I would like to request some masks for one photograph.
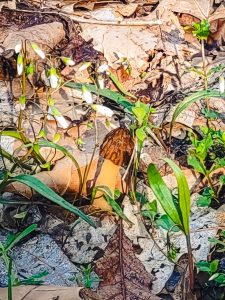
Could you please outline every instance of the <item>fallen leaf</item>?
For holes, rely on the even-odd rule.
[[[53,299],[68,300],[77,300],[81,299],[79,295],[79,293],[81,289],[81,287],[72,287],[50,286],[35,286],[31,285],[33,286],[25,286],[13,287],[13,300],[22,300],[20,299],[29,300],[40,300],[38,299],[47,300]],[[7,300],[8,298],[8,290],[7,288],[3,288],[1,289],[0,290],[0,300]]]
[[[225,14],[225,8],[222,4],[216,9],[213,8],[213,0],[164,0],[159,4],[158,9],[162,10],[166,10],[168,9],[174,12],[181,13],[185,13],[193,16],[201,20],[206,19],[210,22],[222,18],[224,18]]]
[[[128,239],[124,233],[121,223],[114,234],[105,250],[105,255],[97,261],[95,271],[102,280],[100,283],[98,292],[94,293],[86,290],[81,290],[81,295],[86,299],[115,299],[113,300],[131,299],[146,300],[144,299],[159,300],[157,296],[151,294],[151,287],[153,279],[151,275],[147,273],[143,265],[136,256],[131,240]]]

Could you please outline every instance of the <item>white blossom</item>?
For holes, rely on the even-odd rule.
[[[109,69],[109,66],[107,64],[103,64],[99,66],[97,70],[98,73],[103,73],[101,74],[108,73]]]
[[[98,76],[98,84],[100,89],[104,89],[105,88],[105,84],[104,79],[102,76]]]
[[[22,48],[22,43],[21,42],[15,45],[15,52],[16,54],[20,53],[20,52]]]
[[[45,54],[36,43],[32,42],[31,45],[31,46],[35,52],[39,55],[40,58],[45,59]]]
[[[85,70],[89,67],[90,67],[92,63],[90,62],[86,62],[84,63],[83,63],[81,67],[79,69],[80,73],[81,72]]]
[[[92,109],[96,111],[97,114],[103,116],[111,118],[113,116],[114,112],[109,108],[105,106],[101,105],[94,104],[93,106],[92,104]]]
[[[91,93],[85,85],[82,85],[82,95],[85,102],[89,104],[92,104],[93,102],[92,94]]]
[[[17,59],[17,71],[18,75],[21,75],[23,72],[23,57],[21,53],[19,53]]]
[[[224,93],[225,89],[225,80],[223,74],[219,77],[219,85],[220,93]]]
[[[74,66],[75,64],[75,63],[71,58],[67,57],[61,57],[62,62],[66,65],[69,66]]]
[[[54,89],[57,88],[59,80],[57,73],[55,68],[51,67],[53,68],[50,68],[49,72],[49,76],[48,78],[50,82],[50,86]]]
[[[61,115],[60,111],[53,106],[49,106],[48,111],[47,119],[50,120],[54,120],[54,118],[57,122],[59,126],[60,127],[64,129],[67,129],[69,126],[70,125],[68,121]],[[55,118],[52,117],[54,116]]]

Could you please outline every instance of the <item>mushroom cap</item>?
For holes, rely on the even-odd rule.
[[[130,158],[132,155],[134,148],[134,140],[129,130],[125,127],[120,127],[111,131],[106,135],[102,144],[100,148],[100,157],[101,155],[104,159],[108,159],[111,161],[116,165],[122,166],[126,166],[129,162]]]

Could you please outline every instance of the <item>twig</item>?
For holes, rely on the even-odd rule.
[[[17,9],[13,9],[13,11],[28,13],[48,14],[54,14],[59,15],[64,17],[68,17],[72,20],[79,23],[93,24],[102,25],[124,26],[150,26],[159,25],[163,24],[163,20],[159,19],[147,20],[139,20],[135,21],[131,20],[125,21],[104,21],[92,19],[86,19],[82,17],[80,17],[74,14],[70,14],[62,13],[59,11],[43,11],[27,10]]]

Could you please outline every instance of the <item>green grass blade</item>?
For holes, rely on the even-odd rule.
[[[193,103],[201,99],[210,97],[223,98],[225,97],[225,93],[221,94],[219,91],[211,90],[202,90],[204,91],[200,91],[192,93],[191,95],[185,98],[184,99],[183,101],[178,104],[176,108],[172,117],[172,119],[170,127],[170,137],[171,135],[173,126],[178,116],[187,108]]]
[[[119,90],[121,92],[125,95],[134,99],[137,99],[136,96],[135,96],[132,94],[126,91],[124,87],[120,81],[118,79],[116,75],[115,75],[111,72],[110,71],[110,76],[109,76],[110,78]]]
[[[24,184],[32,188],[41,195],[50,200],[56,204],[66,209],[82,218],[85,221],[92,226],[95,227],[95,226],[91,219],[81,211],[65,200],[51,189],[43,183],[38,179],[30,175],[25,174],[21,174],[14,177],[9,180],[8,180],[6,184],[8,184],[12,182],[19,182]]]
[[[9,136],[19,140],[22,140],[21,136],[18,132],[14,131],[6,130],[4,130],[0,132],[0,136]]]
[[[110,90],[108,89],[97,89],[95,85],[89,84],[83,84],[89,91],[101,96],[109,99],[115,102],[123,107],[127,112],[132,113],[132,108],[134,105],[134,104],[128,101],[125,97],[118,93]],[[78,89],[82,89],[82,84],[73,82],[69,82],[64,85],[67,87]]]
[[[75,165],[78,173],[79,181],[79,192],[81,192],[82,184],[82,175],[80,169],[80,167],[77,161],[74,157],[66,148],[55,143],[48,141],[44,140],[42,141],[38,141],[38,145],[41,147],[47,147],[55,149],[60,151],[66,156],[70,158]]]
[[[176,225],[178,225],[182,230],[183,226],[182,221],[180,218],[179,213],[174,203],[171,191],[170,190],[166,185],[157,169],[154,164],[150,164],[148,167],[147,172],[148,182],[150,187],[166,213]]]
[[[36,230],[37,226],[37,224],[33,224],[28,227],[22,232],[16,235],[10,243],[9,246],[8,244],[5,250],[6,252],[13,248],[13,247],[25,237],[35,230]]]
[[[189,230],[190,210],[190,202],[191,204],[190,197],[190,192],[187,181],[181,169],[170,159],[165,158],[167,159],[164,159],[169,165],[175,174],[178,186],[179,203],[180,211],[182,216],[182,220],[184,231],[184,232],[187,236],[189,234]]]

